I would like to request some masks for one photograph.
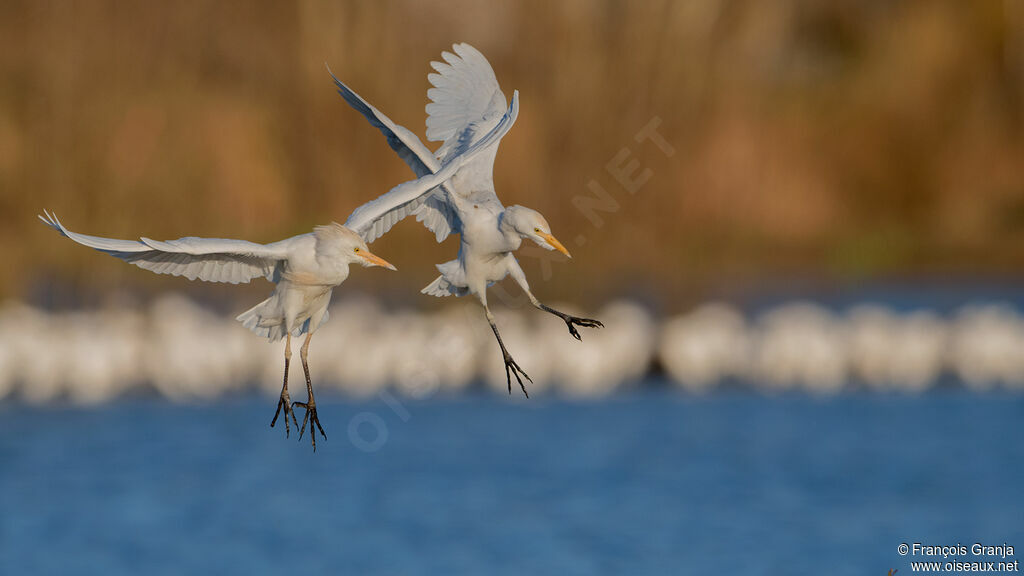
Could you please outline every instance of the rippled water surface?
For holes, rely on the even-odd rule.
[[[0,404],[0,574],[354,573],[423,574],[884,574],[892,567],[910,573],[906,558],[896,555],[898,543],[1008,542],[1024,552],[1024,397],[943,390],[923,397],[854,395],[826,398],[724,393],[701,398],[655,389],[588,403],[539,398],[514,402],[485,395],[415,401],[355,403],[326,397],[318,405],[329,438],[314,455],[307,444],[268,426],[275,402],[255,395],[202,406],[174,405],[161,400],[128,400],[97,408],[35,408]]]

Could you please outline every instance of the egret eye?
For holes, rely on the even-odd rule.
[[[538,228],[534,228],[534,232],[536,233],[540,233],[542,231]]]
[[[360,248],[356,247],[353,249],[354,253],[358,253],[360,252]]]

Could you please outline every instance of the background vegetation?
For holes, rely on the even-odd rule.
[[[61,241],[34,219],[42,208],[52,209],[74,230],[116,237],[224,236],[269,242],[337,219],[412,175],[375,132],[335,94],[323,63],[393,119],[422,135],[429,63],[454,42],[469,41],[489,58],[505,91],[521,90],[522,115],[497,156],[496,185],[505,202],[541,209],[576,257],[570,264],[554,262],[549,283],[534,250],[520,257],[541,294],[552,299],[597,301],[615,295],[640,296],[675,310],[698,298],[801,277],[841,285],[887,278],[1020,276],[1024,261],[1024,5],[1010,1],[693,1],[665,2],[529,1],[428,3],[409,0],[381,2],[0,2],[0,239],[5,261],[0,270],[0,295],[50,304],[100,299],[113,288],[144,295],[160,289],[212,290],[152,275]],[[435,304],[416,292],[437,274],[431,265],[454,257],[456,240],[438,246],[421,226],[407,221],[375,244],[375,250],[397,264],[402,274],[356,273],[345,288],[375,291],[420,307]],[[629,196],[604,166],[625,146],[652,176],[639,192]],[[620,206],[597,228],[572,202],[598,180]],[[659,130],[677,151],[671,158],[632,137],[655,116],[662,119]]]

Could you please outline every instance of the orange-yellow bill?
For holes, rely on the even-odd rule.
[[[393,270],[397,270],[397,268],[393,265],[382,258],[365,250],[360,252],[360,256],[366,261],[372,265],[381,266]]]
[[[569,252],[552,234],[543,232],[539,232],[538,235],[540,236],[558,251],[570,258],[573,258]]]

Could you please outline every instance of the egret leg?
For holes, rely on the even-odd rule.
[[[533,381],[527,374],[514,360],[504,345],[493,317],[489,310],[485,307],[487,319],[497,340],[502,352],[504,360],[509,394],[511,394],[511,377],[514,375],[524,394],[528,399],[529,396],[520,374],[532,383]]]
[[[274,427],[283,407],[285,413],[286,437],[290,437],[290,429],[288,417],[290,416],[296,427],[299,427],[293,410],[288,391],[288,379],[289,367],[291,355],[290,334],[288,334],[286,339],[285,356],[285,365],[282,390],[274,417],[271,423],[271,427]]]
[[[597,320],[572,316],[549,307],[539,302],[534,303],[539,308],[561,318],[566,324],[571,335],[577,340],[581,340],[581,336],[575,326],[591,328],[600,328],[604,327],[602,323]]]
[[[313,450],[316,451],[316,432],[313,428],[314,424],[326,441],[326,435],[319,421],[317,413],[315,400],[312,387],[310,374],[307,361],[307,355],[312,333],[307,333],[306,338],[300,350],[300,356],[305,376],[308,395],[308,401],[304,403],[295,401],[294,405],[302,407],[306,409],[306,413],[300,431],[300,441],[303,435],[308,420],[310,425]]]

